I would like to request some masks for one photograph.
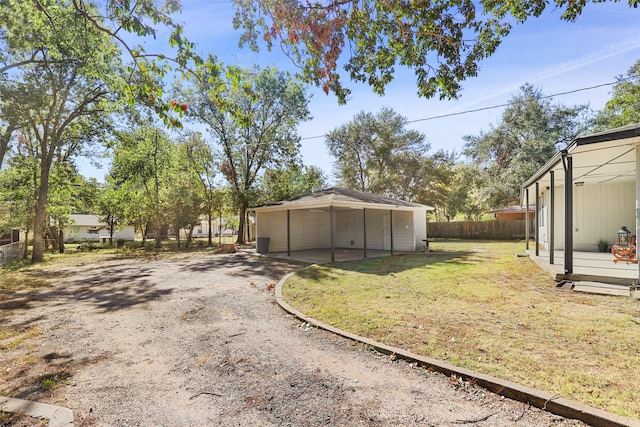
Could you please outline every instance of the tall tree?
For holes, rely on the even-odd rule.
[[[481,132],[479,136],[468,135],[464,137],[466,142],[464,152],[490,179],[486,180],[487,186],[483,189],[489,208],[498,208],[519,202],[519,191],[520,185],[554,155],[557,149],[565,148],[575,137],[591,128],[593,119],[587,104],[567,107],[560,104],[555,104],[529,83],[521,87],[521,91],[510,100],[509,105],[503,112],[498,124],[487,132]]]
[[[640,122],[640,59],[634,65],[630,67],[625,76],[619,77],[618,82],[613,88],[611,99],[608,101],[603,110],[599,112],[596,121],[597,129],[604,130],[614,128]]]
[[[50,173],[55,162],[67,162],[76,154],[82,145],[97,138],[103,129],[108,112],[117,104],[111,90],[117,86],[113,78],[120,72],[119,51],[105,34],[93,26],[84,26],[82,17],[69,4],[50,1],[44,3],[47,8],[47,16],[41,14],[34,3],[28,2],[8,11],[2,7],[1,17],[8,20],[3,22],[2,44],[9,49],[2,54],[3,62],[10,61],[16,66],[22,59],[25,63],[0,74],[0,96],[3,101],[1,119],[8,116],[6,110],[11,112],[8,126],[14,126],[24,138],[23,143],[30,143],[38,160],[37,197],[35,210],[32,261],[41,261],[43,256],[43,237],[46,224]]]
[[[355,116],[353,120],[335,129],[327,134],[326,141],[329,151],[336,159],[334,168],[341,185],[362,191],[382,194],[407,200],[425,199],[418,194],[425,192],[425,187],[433,189],[433,183],[426,182],[434,177],[433,170],[434,164],[427,154],[430,147],[425,141],[425,136],[417,131],[406,129],[406,118],[387,107],[376,114],[361,112]]]
[[[303,87],[287,74],[273,68],[257,69],[242,69],[232,66],[225,70],[226,81],[221,85],[211,82],[208,70],[201,70],[191,96],[193,107],[188,109],[194,119],[207,125],[211,134],[219,144],[222,159],[221,172],[230,184],[239,214],[239,230],[237,243],[244,243],[244,230],[246,211],[252,202],[256,191],[255,186],[260,175],[266,168],[298,162],[300,139],[295,130],[299,123],[309,118],[308,101]]]
[[[290,199],[312,192],[320,190],[327,187],[327,180],[321,169],[314,166],[304,166],[293,165],[283,168],[266,170],[260,179],[261,195],[262,202],[266,203]]]
[[[215,161],[212,147],[205,141],[200,132],[185,131],[182,135],[181,147],[186,158],[186,168],[192,173],[193,181],[197,183],[203,204],[203,213],[207,216],[208,228],[208,245],[211,246],[213,236],[212,231],[213,217],[219,210],[217,205],[222,203],[217,191],[218,187],[216,180],[217,171],[219,170],[219,164]]]
[[[146,238],[147,231],[150,227],[155,235],[155,248],[161,248],[161,227],[169,221],[171,214],[175,209],[175,196],[172,192],[175,175],[175,164],[176,148],[166,133],[156,128],[147,126],[132,132],[122,132],[115,146],[112,167],[110,174],[115,183],[128,193],[127,218],[136,224]]]
[[[308,1],[270,0],[233,0],[238,7],[234,21],[234,27],[245,29],[240,43],[246,43],[258,50],[258,40],[264,39],[269,50],[275,43],[301,67],[304,80],[322,87],[325,92],[333,91],[341,102],[345,102],[350,92],[340,81],[340,64],[352,80],[369,84],[377,94],[383,94],[386,86],[393,79],[397,66],[404,66],[415,70],[419,95],[426,97],[455,98],[460,90],[462,81],[477,74],[480,61],[493,54],[503,38],[508,35],[514,23],[540,16],[548,4],[552,3],[562,11],[562,19],[574,21],[588,2],[569,0],[515,0],[507,1],[485,0],[478,2],[470,0],[422,1],[378,0],[330,0]],[[630,5],[637,7],[640,0],[629,0]]]

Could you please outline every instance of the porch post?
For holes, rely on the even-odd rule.
[[[291,256],[290,234],[290,209],[287,209],[287,256]]]
[[[636,144],[635,150],[636,158],[636,180],[635,184],[636,192],[635,191],[636,197],[636,236],[640,236],[640,167],[639,169],[640,161],[640,144]],[[640,283],[640,263],[638,263],[638,283]]]
[[[393,210],[390,210],[390,237],[391,255],[395,254],[394,253],[394,249],[393,234]]]
[[[529,251],[529,244],[530,226],[529,221],[530,223],[529,216],[529,188],[526,188],[525,191],[525,245],[525,249]]]
[[[367,257],[367,238],[366,219],[366,208],[363,208],[363,237],[364,255],[365,260]]]
[[[573,179],[572,162],[572,157],[567,156],[565,151],[563,158],[567,161],[564,165],[565,171],[565,226],[564,259],[564,266],[565,274],[573,274],[573,190],[572,183]]]
[[[335,262],[335,257],[334,236],[334,212],[333,205],[331,205],[330,208],[330,231],[331,253],[331,262]]]
[[[539,200],[539,182],[536,182],[535,185],[535,240],[535,255],[539,257],[539,226],[540,228],[539,219],[539,211],[540,207]]]
[[[555,209],[555,191],[554,176],[554,172],[552,169],[550,172],[550,208],[549,231],[548,233],[549,237],[549,262],[551,265],[554,264],[554,247]]]

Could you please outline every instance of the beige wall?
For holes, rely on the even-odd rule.
[[[617,232],[622,225],[626,225],[632,233],[635,228],[635,181],[630,182],[611,184],[586,184],[580,187],[573,186],[574,211],[573,220],[573,229],[574,249],[578,251],[598,251],[597,242],[601,239],[607,240],[611,244],[617,242]],[[555,188],[555,202],[554,245],[556,250],[564,250],[564,187]],[[550,193],[548,189],[540,193],[544,199],[544,224],[540,229],[540,241],[548,250],[549,238],[548,234],[550,215]]]
[[[327,249],[331,247],[331,229],[329,208],[313,210],[290,210],[290,236],[291,250],[318,249]],[[416,214],[412,211],[393,211],[393,228],[394,250],[403,251],[411,251],[423,248],[424,243],[421,239],[426,238],[426,213]],[[334,244],[336,248],[353,248],[362,249],[364,245],[363,211],[359,209],[341,210],[335,209],[334,214]],[[287,212],[283,211],[262,212],[258,211],[256,237],[269,237],[269,252],[281,252],[287,250]],[[391,249],[389,210],[367,209],[366,227],[367,231],[367,249]],[[419,236],[414,236],[414,219],[415,215],[420,222],[417,228]]]

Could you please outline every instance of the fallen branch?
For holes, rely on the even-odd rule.
[[[472,424],[484,421],[497,414],[497,412],[490,414],[481,418],[470,420],[458,420],[453,422],[453,424]]]
[[[191,400],[203,394],[210,395],[218,397],[223,397],[221,396],[223,395],[212,392],[206,391],[202,391],[190,397],[190,401]]]

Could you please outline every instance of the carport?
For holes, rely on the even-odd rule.
[[[387,251],[393,254],[396,251],[410,252],[424,250],[427,238],[426,229],[426,212],[434,209],[429,206],[349,189],[334,187],[305,195],[294,199],[268,204],[253,208],[256,213],[256,236],[259,252],[264,253],[284,252],[289,258],[292,252],[298,251],[323,250],[329,252],[331,262],[335,261],[337,251],[358,250],[366,259],[375,251]]]

